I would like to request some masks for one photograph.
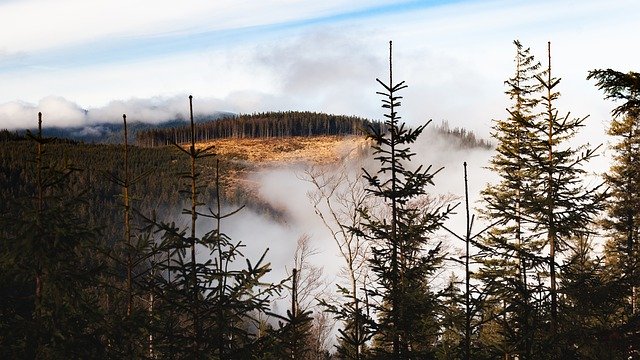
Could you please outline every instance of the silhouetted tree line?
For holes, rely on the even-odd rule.
[[[435,125],[433,129],[436,132],[447,136],[457,143],[456,145],[464,149],[483,148],[488,150],[494,147],[491,142],[485,139],[477,137],[474,132],[468,130],[461,127],[457,127],[451,128],[447,121],[443,121],[440,125]]]
[[[0,142],[7,142],[24,141],[29,139],[25,134],[18,131],[10,131],[6,129],[2,129],[0,132]],[[51,137],[49,143],[68,144],[75,144],[80,143],[75,140],[62,137]]]
[[[287,111],[289,112],[271,112],[223,118],[206,122],[197,122],[195,128],[195,141],[200,142],[223,138],[259,138],[328,135],[364,135],[369,127],[379,128],[381,123],[353,116],[333,115],[323,113],[309,112]],[[136,141],[138,145],[148,147],[168,145],[172,143],[187,143],[190,138],[190,128],[186,126],[163,129],[155,129],[137,132]]]

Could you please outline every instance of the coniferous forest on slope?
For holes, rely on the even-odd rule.
[[[585,75],[613,105],[608,134],[615,139],[609,171],[597,182],[587,180],[590,160],[603,150],[573,141],[587,119],[556,108],[562,82],[552,70],[551,49],[539,60],[516,40],[513,76],[506,80],[505,118],[493,120],[493,156],[488,166],[498,180],[482,189],[480,203],[468,205],[469,194],[460,194],[462,202],[434,199],[439,180],[437,168],[415,166],[415,142],[430,124],[408,128],[401,119],[403,81],[393,78],[391,42],[389,49],[389,74],[378,79],[383,110],[381,123],[345,116],[295,112],[247,115],[195,123],[180,128],[140,130],[131,145],[124,115],[123,145],[87,144],[42,135],[46,114],[33,114],[40,126],[24,134],[0,132],[0,357],[5,358],[67,359],[71,358],[232,359],[640,359],[639,271],[640,193],[640,74],[609,69],[594,70]],[[309,172],[307,180],[317,188],[310,202],[338,244],[345,277],[331,287],[332,297],[315,298],[310,295],[318,274],[305,260],[313,251],[300,239],[293,270],[275,283],[264,280],[272,268],[265,253],[257,258],[245,257],[245,244],[225,234],[225,221],[247,207],[279,221],[279,211],[236,184],[231,175],[246,166],[197,143],[217,138],[281,137],[323,135],[367,135],[371,141],[370,162],[355,181],[346,174],[335,177]],[[467,215],[466,234],[452,234],[467,245],[462,256],[448,252],[437,232],[448,231],[447,220],[454,211]],[[460,129],[450,130],[446,124],[439,127],[441,137],[455,135],[462,143],[486,148],[489,144]],[[183,221],[174,221],[167,208],[182,207]],[[461,276],[448,276],[451,266],[465,269]],[[287,304],[275,311],[274,302]],[[603,251],[593,250],[601,242]]]

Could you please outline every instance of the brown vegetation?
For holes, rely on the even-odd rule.
[[[215,152],[219,155],[230,160],[258,165],[274,165],[306,162],[324,164],[336,162],[362,154],[368,147],[368,140],[363,136],[317,136],[309,137],[295,136],[297,137],[273,138],[231,138],[199,143],[195,146],[202,148],[214,145]]]

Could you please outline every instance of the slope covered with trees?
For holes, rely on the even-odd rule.
[[[196,142],[201,142],[224,138],[261,138],[322,135],[365,135],[369,126],[380,127],[380,123],[353,116],[331,115],[322,113],[289,111],[291,112],[275,112],[229,117],[211,121],[197,123],[194,132]],[[183,126],[166,129],[154,129],[147,131],[142,131],[137,134],[137,143],[141,146],[164,146],[173,142],[184,143],[188,141],[190,134],[189,126]]]

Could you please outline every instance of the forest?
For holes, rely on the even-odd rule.
[[[125,113],[122,144],[91,144],[43,136],[46,114],[33,114],[39,126],[26,134],[0,131],[0,357],[10,359],[501,359],[640,359],[639,271],[640,195],[640,73],[595,68],[586,75],[612,104],[608,133],[614,140],[610,169],[597,182],[587,181],[589,162],[602,150],[574,142],[586,119],[557,108],[561,81],[552,71],[550,43],[544,65],[516,40],[513,75],[505,81],[506,111],[503,119],[493,120],[492,145],[465,130],[439,125],[438,136],[456,135],[462,145],[494,149],[489,168],[499,181],[485,186],[478,204],[470,204],[468,191],[457,198],[438,198],[433,195],[439,181],[437,168],[416,166],[415,143],[431,124],[408,127],[399,115],[405,82],[393,78],[392,48],[389,42],[389,75],[378,79],[384,121],[315,113],[295,112],[243,115],[195,123],[192,98],[188,98],[192,116],[187,127],[138,131],[135,144],[131,144]],[[216,154],[216,147],[200,144],[210,139],[366,134],[371,144],[366,165],[354,177],[346,173],[307,172],[307,181],[315,187],[310,204],[331,234],[339,250],[343,276],[329,287],[333,296],[315,297],[312,292],[319,273],[305,261],[313,251],[300,238],[292,271],[276,282],[264,280],[274,266],[267,261],[268,248],[257,258],[245,256],[247,244],[227,235],[224,222],[249,207],[277,219],[282,214],[235,184],[230,175],[247,165]],[[458,235],[447,227],[447,220],[454,212],[466,214],[466,233]],[[443,244],[442,231],[465,245],[463,254],[452,253]],[[181,207],[182,221],[173,220],[169,205]]]
[[[194,132],[195,141],[199,142],[223,138],[258,138],[327,135],[364,135],[368,128],[373,126],[378,127],[384,124],[353,116],[332,115],[319,113],[290,111],[284,112],[259,113],[250,115],[229,116],[215,121],[203,122],[196,124]],[[191,140],[190,126],[184,126],[165,129],[152,129],[138,132],[136,136],[136,143],[140,146],[162,146],[174,143],[185,143]]]

